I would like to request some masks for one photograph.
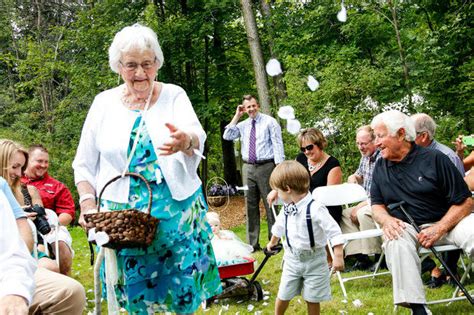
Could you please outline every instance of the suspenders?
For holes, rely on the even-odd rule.
[[[314,200],[311,200],[307,206],[306,213],[306,218],[307,228],[310,242],[310,246],[312,249],[315,245],[313,229],[312,225],[311,214],[311,204],[312,204]],[[285,214],[285,235],[288,246],[291,250],[291,246],[288,235],[288,231],[287,227],[288,221],[288,216],[289,215]]]

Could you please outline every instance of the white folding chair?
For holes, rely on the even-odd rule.
[[[361,185],[349,183],[342,184],[318,187],[312,192],[313,199],[321,203],[326,206],[343,206],[347,208],[352,204],[358,203],[367,200],[367,194]],[[382,230],[376,225],[377,228],[358,232],[342,234],[344,242],[344,248],[352,241],[360,239],[376,237],[381,237],[383,234]],[[383,272],[378,272],[378,268],[382,260],[382,254],[377,264],[376,270],[372,273],[358,276],[346,277],[342,277],[341,272],[336,272],[344,298],[348,298],[346,289],[344,283],[348,281],[388,274],[390,273],[389,271]],[[330,254],[333,258],[334,254],[330,243],[328,240],[328,246]]]

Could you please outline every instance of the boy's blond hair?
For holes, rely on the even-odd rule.
[[[280,189],[285,191],[289,188],[293,191],[299,194],[307,193],[309,189],[310,181],[309,174],[303,165],[296,161],[292,160],[283,161],[283,162],[276,166],[271,175],[269,182],[272,189]]]

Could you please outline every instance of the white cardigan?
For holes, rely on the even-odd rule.
[[[124,85],[102,92],[96,96],[84,123],[80,141],[73,164],[76,185],[82,181],[87,181],[93,186],[97,196],[108,180],[122,173],[125,167],[127,159],[127,151],[134,122],[140,113],[127,109],[121,102],[122,93]],[[162,173],[170,189],[173,199],[178,200],[183,200],[192,195],[201,185],[201,181],[197,175],[197,168],[200,162],[201,158],[195,154],[188,156],[181,151],[169,156],[160,156],[158,148],[169,139],[169,131],[164,124],[169,122],[186,132],[192,132],[199,137],[199,151],[203,151],[206,135],[195,113],[189,98],[181,87],[171,84],[162,83],[162,89],[157,102],[148,110],[144,122],[155,150]],[[128,202],[130,179],[126,177],[111,184],[105,189],[102,198],[121,203]]]

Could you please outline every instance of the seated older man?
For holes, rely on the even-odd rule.
[[[417,252],[419,246],[430,247],[437,243],[456,244],[472,257],[474,253],[474,216],[471,212],[473,205],[470,192],[460,173],[446,155],[436,150],[432,150],[421,147],[414,143],[416,135],[414,125],[408,116],[398,111],[393,110],[376,115],[371,124],[376,137],[376,146],[381,149],[382,158],[378,161],[373,174],[371,190],[372,208],[375,220],[382,226],[384,234],[384,247],[388,266],[392,274],[394,303],[412,308],[414,314],[429,314],[426,305],[426,298],[420,274],[420,259]],[[406,202],[405,208],[423,230],[418,234],[399,210],[389,211],[387,205],[402,201]]]
[[[347,181],[350,183],[356,183],[362,185],[370,199],[370,189],[373,170],[377,161],[380,157],[380,151],[376,148],[374,140],[375,140],[374,133],[370,126],[365,125],[358,128],[356,134],[356,144],[362,156],[358,168],[355,173],[349,176]],[[340,226],[343,233],[350,233],[368,230],[376,228],[373,220],[371,207],[366,200],[353,207],[343,210]],[[350,242],[345,248],[345,255],[355,257],[357,261],[349,270],[365,270],[375,267],[368,256],[374,254],[379,255],[381,252],[381,241],[378,236],[377,238],[366,238]]]

